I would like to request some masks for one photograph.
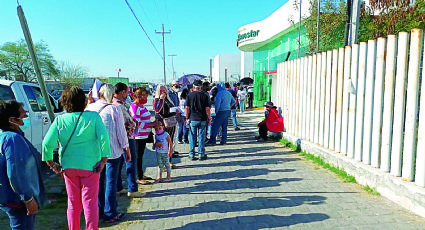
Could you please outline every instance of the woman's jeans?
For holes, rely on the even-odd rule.
[[[99,213],[98,203],[99,181],[100,173],[96,173],[92,171],[77,169],[64,169],[64,176],[68,198],[68,207],[67,211],[68,225],[69,230],[80,230],[80,216],[83,207],[84,211],[86,226],[86,230],[91,230],[98,229]]]
[[[206,137],[207,121],[190,121],[189,127],[189,134],[190,142],[189,140],[190,147],[189,154],[189,158],[193,158],[194,156],[195,150],[195,146],[197,142],[198,136],[198,131],[199,133],[198,156],[203,157],[204,157],[205,153],[205,141]]]
[[[117,184],[119,165],[121,162],[121,158],[117,158],[115,159],[108,159],[100,177],[99,188],[99,203],[100,211],[104,210],[103,211],[103,217],[105,221],[112,219],[118,215],[117,208],[118,205],[116,197],[117,188]]]
[[[245,109],[245,101],[243,100],[239,100],[240,110],[241,113],[244,113]]]
[[[236,109],[231,109],[231,115],[233,127],[235,129],[238,127],[237,124]]]
[[[216,144],[216,137],[218,133],[220,126],[222,129],[222,137],[220,143],[222,144],[226,144],[227,140],[227,135],[228,119],[230,115],[230,110],[226,110],[228,111],[221,111],[217,112],[215,117],[214,122],[212,125],[212,127],[210,139],[210,143],[212,144]]]
[[[26,208],[13,208],[6,206],[0,206],[0,209],[4,211],[9,217],[10,222],[10,226],[12,230],[33,230],[34,228],[35,220],[35,216],[37,215],[27,215],[27,211]]]
[[[117,187],[117,191],[119,191],[123,190],[121,174],[123,165],[125,162],[126,168],[127,182],[128,188],[128,192],[137,192],[138,190],[138,185],[136,181],[136,168],[137,156],[135,139],[128,139],[130,152],[131,152],[131,161],[126,163],[125,158],[125,153],[122,155],[118,173]]]
[[[144,173],[143,172],[143,156],[145,151],[147,139],[136,139],[137,158],[137,177],[139,180],[143,180]]]
[[[189,129],[186,125],[186,120],[182,121],[184,122],[179,122],[178,125],[179,125],[178,132],[178,141],[180,142],[182,141],[187,142],[188,140],[188,135]]]

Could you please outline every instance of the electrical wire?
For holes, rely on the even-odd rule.
[[[158,54],[161,58],[162,59],[164,58],[160,53],[154,44],[144,28],[140,21],[134,12],[127,0],[125,0],[125,1],[127,5],[131,11],[133,15],[142,29],[152,45]]]

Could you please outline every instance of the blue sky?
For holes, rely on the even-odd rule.
[[[138,24],[124,0],[36,0],[18,0],[23,8],[31,33],[34,42],[44,40],[49,46],[51,53],[56,60],[86,67],[92,77],[117,77],[116,68],[121,68],[120,77],[129,77],[131,81],[156,80],[160,82],[163,78],[162,60]],[[165,44],[167,68],[167,80],[172,79],[172,66],[170,54],[177,54],[174,58],[174,66],[177,77],[190,73],[209,75],[209,57],[213,57],[220,53],[239,53],[236,43],[237,31],[241,26],[264,19],[284,4],[287,0],[278,1],[272,0],[237,0],[218,0],[214,1],[198,0],[128,0],[149,36],[162,56],[162,37],[154,31],[161,31],[161,24],[165,25],[165,31],[171,30],[171,34],[165,36]],[[16,0],[0,0],[0,45],[5,42],[16,41],[23,37],[16,11],[17,4]]]

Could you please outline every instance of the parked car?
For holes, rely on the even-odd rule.
[[[48,115],[44,98],[42,96],[40,88],[38,84],[18,81],[0,80],[0,100],[15,100],[19,102],[23,103],[24,109],[28,112],[28,116],[30,120],[30,127],[24,131],[25,135],[37,149],[37,150],[41,152],[42,141],[49,128],[51,124],[51,121]],[[51,103],[54,107],[54,112],[56,116],[63,113],[63,108],[56,103],[53,97],[49,95]]]

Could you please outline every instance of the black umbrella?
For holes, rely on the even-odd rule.
[[[240,81],[241,84],[248,85],[253,83],[254,81],[254,79],[253,78],[245,77],[247,78],[242,78]]]

